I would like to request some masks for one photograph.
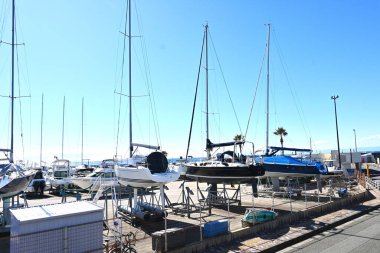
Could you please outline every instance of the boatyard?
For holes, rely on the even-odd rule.
[[[102,198],[85,200],[90,197],[88,193],[68,194],[64,197],[50,194],[47,190],[42,197],[30,194],[26,197],[26,201],[21,198],[20,203],[28,206],[25,210],[34,206],[56,206],[75,203],[91,202],[104,209],[104,223],[101,231],[102,235],[101,249],[92,249],[92,252],[110,252],[117,238],[121,233],[125,237],[132,234],[133,242],[129,245],[138,252],[165,252],[165,246],[168,252],[201,252],[228,245],[248,249],[252,252],[270,249],[281,243],[290,243],[290,239],[296,240],[310,230],[327,227],[331,222],[342,220],[380,204],[380,200],[354,181],[328,185],[324,185],[320,193],[316,187],[315,182],[305,183],[302,192],[295,189],[289,191],[274,192],[260,191],[265,188],[260,186],[256,197],[252,198],[252,185],[228,185],[220,193],[227,194],[225,198],[221,197],[210,199],[210,209],[204,199],[197,199],[197,194],[207,196],[207,184],[198,184],[194,182],[185,182],[185,186],[191,194],[187,199],[181,200],[183,192],[183,181],[168,183],[165,193],[167,217],[152,217],[144,220],[132,215],[126,215],[119,207],[127,204],[131,197],[120,189],[115,189],[119,194],[112,198],[110,193],[104,192]],[[253,208],[257,210],[271,210],[278,214],[274,219],[250,224],[242,221],[245,211]],[[27,236],[19,235],[20,238],[7,236],[1,238],[1,248],[5,249],[13,242],[28,241]],[[160,192],[156,190],[144,193],[144,198],[154,198],[159,203]],[[36,234],[33,242],[37,245],[46,240],[46,234],[41,233],[39,238]],[[372,199],[371,204],[367,207],[360,204]],[[342,195],[342,183],[345,183],[347,192]],[[210,231],[204,230],[208,224],[214,225]],[[239,196],[231,198],[238,191]],[[217,227],[218,223],[226,226]],[[6,228],[2,227],[3,236]],[[83,246],[89,242],[82,241]],[[55,246],[50,244],[50,249]],[[92,237],[97,238],[93,233]]]
[[[142,253],[310,252],[348,252],[377,253],[380,246],[380,147],[379,120],[370,109],[377,108],[378,80],[378,34],[372,35],[378,25],[379,3],[351,3],[344,5],[326,0],[315,2],[239,1],[159,1],[129,0],[103,1],[37,1],[5,0],[0,7],[0,253]],[[358,102],[359,86],[366,87],[366,104]],[[32,65],[28,66],[26,52],[30,53]]]

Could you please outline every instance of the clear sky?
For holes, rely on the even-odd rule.
[[[380,2],[376,0],[361,1],[357,0],[280,1],[174,0],[136,0],[132,4],[133,66],[132,74],[134,99],[133,119],[134,142],[156,145],[158,141],[169,157],[185,156],[204,28],[206,21],[210,28],[209,54],[210,106],[210,137],[213,142],[231,141],[236,134],[244,135],[257,82],[257,95],[247,136],[259,148],[265,146],[265,104],[266,66],[259,78],[268,32],[267,23],[272,23],[270,73],[270,145],[279,145],[279,138],[271,133],[279,126],[286,128],[285,146],[309,148],[310,137],[314,151],[336,149],[336,132],[332,95],[339,95],[337,103],[340,143],[341,148],[346,151],[355,146],[353,129],[356,130],[358,147],[380,146],[380,118],[377,114],[380,89]],[[18,47],[18,70],[16,77],[16,94],[32,96],[21,100],[21,117],[19,99],[16,100],[15,157],[19,159],[40,161],[41,97],[44,93],[43,145],[42,152],[43,160],[49,162],[56,156],[61,157],[62,145],[63,97],[66,98],[63,154],[65,158],[77,161],[81,156],[81,103],[84,96],[84,157],[97,161],[115,156],[119,97],[114,90],[120,92],[123,40],[126,0],[38,0],[32,1],[20,0],[16,2],[17,22],[17,42],[26,44]],[[190,154],[194,156],[204,156],[205,133],[204,114],[204,69],[202,69]],[[0,48],[0,95],[8,97],[11,53],[9,44],[1,43]],[[122,97],[118,155],[128,156],[128,122],[127,97]],[[0,148],[9,147],[9,98],[0,97]],[[11,0],[3,0],[0,4],[0,40],[11,42]],[[156,137],[147,94],[146,79],[151,83],[159,127],[159,138]],[[145,66],[140,48],[144,45],[149,67],[147,78],[143,72]],[[128,90],[128,66],[124,67],[123,94]],[[241,130],[236,122],[223,77],[238,117]],[[23,138],[21,138],[21,119]]]

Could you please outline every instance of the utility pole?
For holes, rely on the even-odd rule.
[[[335,100],[334,101],[335,116],[336,126],[337,141],[338,149],[338,154],[339,168],[341,168],[341,163],[340,148],[339,141],[338,124],[337,116],[336,103],[336,99],[340,98],[339,97],[338,95],[334,96],[331,96],[331,99]]]

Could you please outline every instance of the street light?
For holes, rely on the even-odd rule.
[[[355,129],[353,129],[355,141],[355,150],[357,153],[357,144],[356,137],[356,133]]]
[[[341,164],[340,149],[339,140],[338,125],[337,116],[336,103],[336,99],[340,98],[339,97],[338,95],[334,96],[331,96],[331,99],[335,100],[334,101],[335,116],[336,126],[337,140],[338,150],[338,154],[339,168],[341,168]]]

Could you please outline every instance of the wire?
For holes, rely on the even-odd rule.
[[[229,98],[231,104],[234,112],[235,118],[237,122],[240,132],[241,134],[242,132],[241,127],[239,122],[235,108],[233,103],[232,100],[227,84],[224,74],[222,70],[221,64],[220,63],[219,58],[216,52],[216,51],[211,35],[210,30],[209,33],[211,41],[214,51],[219,67],[219,68],[221,72],[225,87],[227,91]]]
[[[266,45],[264,52],[262,60],[262,62],[259,73],[258,78],[256,84],[255,93],[254,91],[253,101],[251,107],[249,116],[246,129],[245,135],[244,135],[246,139],[247,136],[250,123],[250,118],[251,120],[252,113],[256,98],[259,84],[263,67],[264,65],[265,59],[267,48],[267,46]]]
[[[279,44],[277,38],[275,30],[274,32],[275,44],[279,53],[279,58],[283,68],[284,74],[294,102],[296,107],[299,118],[305,134],[307,138],[311,137],[311,133],[309,129],[303,119],[304,119],[304,114],[302,108],[298,103],[297,95],[293,88],[292,88],[290,80],[288,75],[286,71],[286,67],[287,67],[286,63],[284,62],[284,58]],[[309,135],[309,136],[306,135],[310,134]]]

